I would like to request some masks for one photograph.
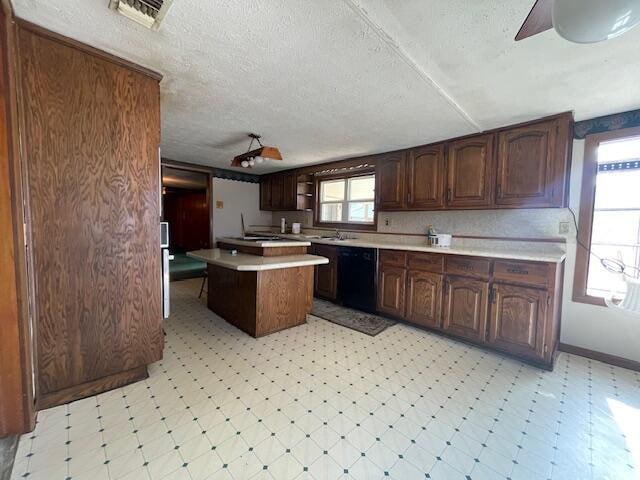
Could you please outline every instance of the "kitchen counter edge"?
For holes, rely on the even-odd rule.
[[[239,253],[234,255],[227,251],[218,249],[210,249],[206,250],[199,250],[187,252],[187,256],[211,264],[238,271],[260,271],[319,265],[329,263],[328,259],[324,257],[309,254],[265,257],[243,253]]]

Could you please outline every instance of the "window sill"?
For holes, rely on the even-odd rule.
[[[603,298],[585,294],[581,295],[574,294],[572,298],[573,303],[574,302],[588,304],[598,306],[607,307]]]
[[[376,231],[376,223],[370,224],[344,223],[318,222],[314,222],[312,227],[322,229],[322,228],[347,231],[353,230],[364,231]]]

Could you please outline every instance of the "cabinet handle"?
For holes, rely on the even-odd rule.
[[[495,304],[495,299],[496,301],[495,294],[495,288],[491,288],[489,292],[489,303],[494,304]]]
[[[497,196],[500,198],[502,195],[502,191],[501,186],[499,183],[497,186]]]
[[[451,188],[449,188],[448,187],[446,196],[447,198],[447,202],[451,202],[452,196]]]
[[[505,270],[509,273],[510,273],[518,275],[528,275],[529,273],[529,271],[521,268],[515,267],[510,267]]]

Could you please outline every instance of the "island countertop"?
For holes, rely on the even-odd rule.
[[[187,252],[187,256],[214,265],[238,271],[260,271],[326,264],[330,261],[327,258],[319,256],[306,254],[300,255],[291,255],[267,257],[256,255],[241,253],[234,255],[227,251],[216,248]]]
[[[241,246],[267,248],[290,247],[307,247],[311,245],[311,242],[305,239],[289,239],[277,237],[266,237],[262,239],[259,237],[255,237],[255,239],[250,239],[251,237],[242,238],[222,237],[217,239],[217,242],[224,243],[224,244]]]

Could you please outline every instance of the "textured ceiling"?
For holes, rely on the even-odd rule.
[[[577,45],[561,40],[553,30],[517,43],[512,40],[534,0],[215,0],[175,0],[158,32],[148,30],[108,9],[108,0],[12,0],[17,16],[161,72],[162,144],[163,156],[178,160],[228,168],[232,157],[248,148],[247,132],[262,133],[265,143],[278,146],[286,160],[282,162],[268,162],[254,169],[254,173],[422,144],[571,109],[581,119],[640,107],[639,28],[622,37],[601,44]]]

